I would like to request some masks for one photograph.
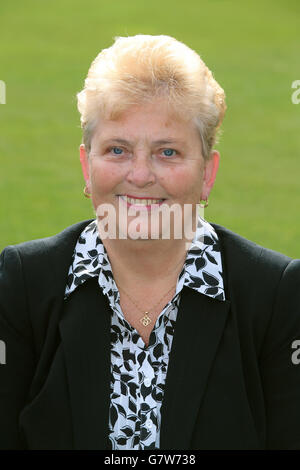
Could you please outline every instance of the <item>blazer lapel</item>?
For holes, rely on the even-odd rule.
[[[97,283],[97,277],[86,281],[74,291],[65,302],[65,309],[59,325],[65,357],[71,404],[74,434],[74,449],[109,449],[108,428],[110,388],[110,309],[107,298],[102,294]]]
[[[231,301],[222,301],[215,299],[184,286],[182,290],[175,330],[169,361],[163,401],[161,409],[160,449],[189,449],[198,410],[204,395],[210,369],[218,347],[225,325]]]
[[[97,286],[97,278],[92,278],[78,287],[65,303],[65,309],[59,325],[65,357],[71,404],[74,433],[74,449],[109,449],[108,429],[110,389],[110,308],[108,301]],[[197,413],[201,403],[209,373],[227,318],[230,302],[216,300],[184,286],[179,307],[166,381],[165,392],[161,410],[162,418],[160,437],[162,449],[189,449]]]

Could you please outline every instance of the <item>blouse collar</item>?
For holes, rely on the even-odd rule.
[[[199,214],[195,235],[187,253],[184,265],[177,281],[176,296],[182,290],[183,286],[187,286],[203,294],[214,298],[223,301],[225,300],[222,263],[218,236],[214,228],[204,219]],[[72,260],[69,270],[67,283],[65,291],[65,299],[81,284],[91,277],[98,277],[98,282],[103,291],[109,298],[111,305],[119,299],[119,292],[114,280],[110,263],[107,252],[98,234],[97,220],[96,219],[84,228],[78,239],[73,253]]]

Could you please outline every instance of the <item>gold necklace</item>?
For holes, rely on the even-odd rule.
[[[152,321],[152,319],[148,316],[149,312],[150,311],[144,311],[144,314],[142,318],[140,318],[140,321],[145,327],[149,325]],[[120,288],[120,286],[119,285],[119,289],[121,289],[127,296],[136,307],[138,307],[139,310],[142,310],[133,300],[124,290],[125,289]],[[165,294],[163,296],[156,305],[152,307],[152,310],[157,307],[163,298],[172,290],[177,286],[175,285],[176,286],[172,286],[172,288]]]
[[[140,321],[145,327],[148,326],[152,321],[152,320],[149,316],[149,311],[144,311],[144,313],[142,317],[141,316]],[[142,310],[133,300],[127,293],[124,289],[119,286],[116,286],[121,290],[122,290],[135,306],[140,310]],[[163,295],[159,301],[151,310],[155,310],[153,309],[156,308],[164,297],[167,296],[168,293],[176,287],[177,283],[170,289],[169,289],[167,293]],[[186,256],[186,252],[184,258],[184,260]],[[182,263],[182,260],[179,262]]]

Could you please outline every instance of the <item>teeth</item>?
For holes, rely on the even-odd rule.
[[[130,198],[126,196],[121,196],[122,199],[130,203],[130,204],[141,205],[148,205],[155,204],[159,203],[163,201],[163,199],[138,199]]]

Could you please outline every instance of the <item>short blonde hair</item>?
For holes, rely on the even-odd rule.
[[[150,102],[157,97],[165,98],[170,110],[182,119],[192,120],[199,132],[202,144],[202,152],[205,159],[209,158],[213,147],[218,140],[220,126],[224,117],[226,108],[224,91],[215,80],[211,72],[196,52],[181,42],[172,37],[165,35],[152,36],[139,34],[131,37],[115,37],[115,42],[111,47],[102,50],[93,61],[89,69],[83,90],[77,93],[78,109],[81,115],[81,126],[83,130],[83,142],[89,154],[93,133],[100,117],[110,119],[117,119],[129,106]]]

